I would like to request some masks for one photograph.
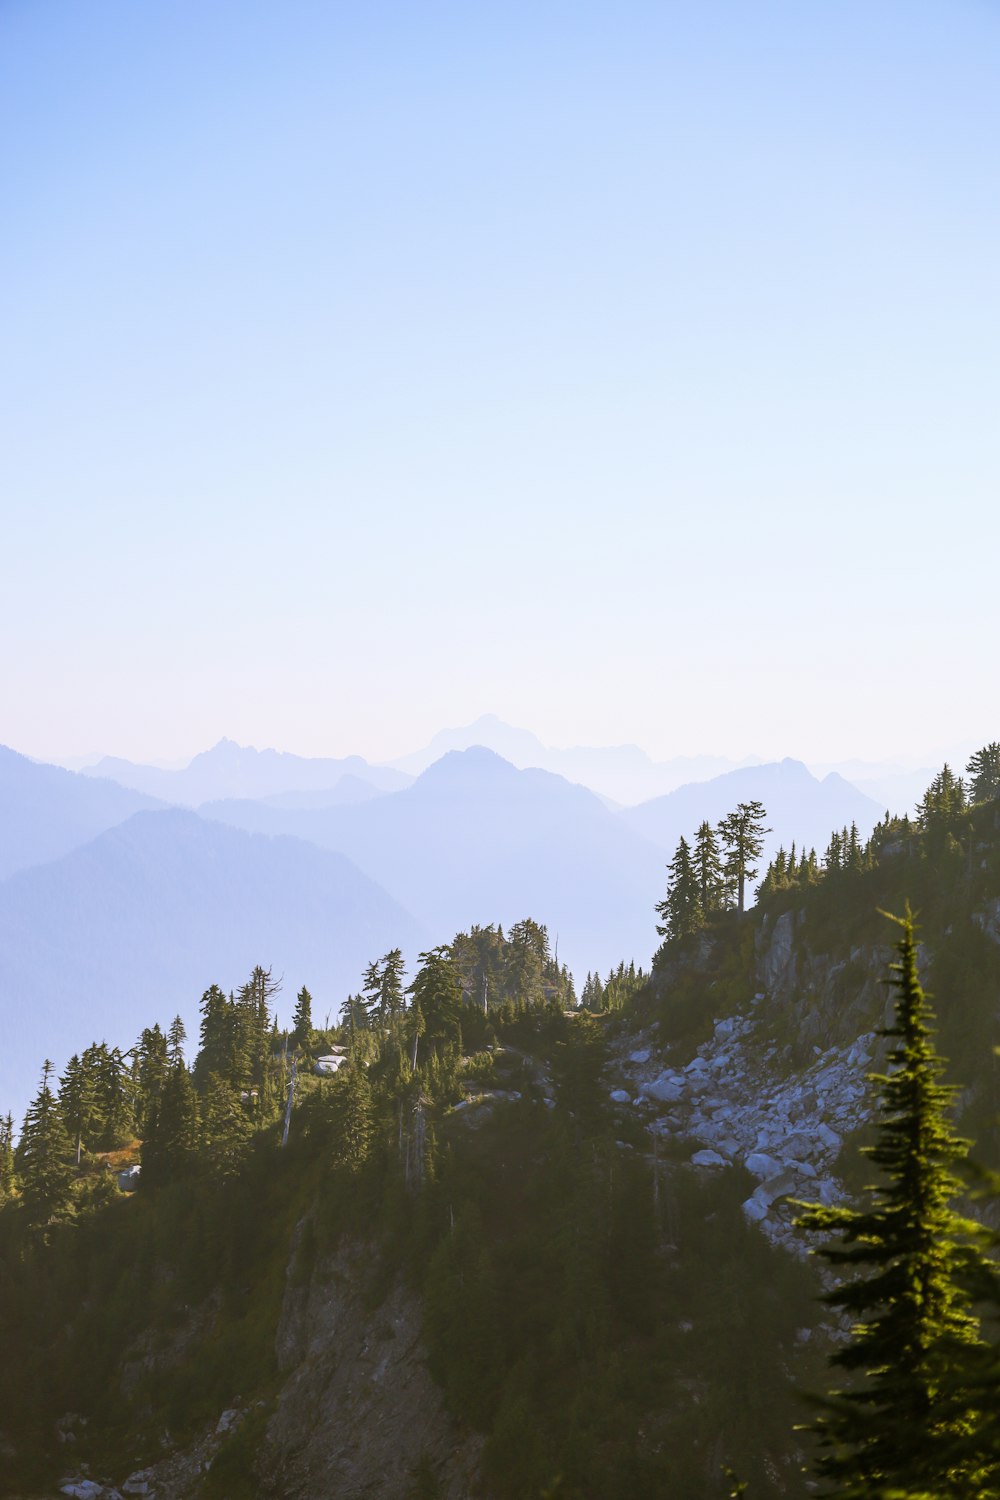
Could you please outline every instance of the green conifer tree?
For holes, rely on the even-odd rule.
[[[60,1109],[68,1132],[74,1144],[76,1163],[79,1167],[84,1146],[90,1147],[97,1138],[97,1129],[99,1118],[97,1091],[98,1082],[95,1071],[84,1066],[79,1056],[73,1054],[60,1081],[58,1095]]]
[[[178,1013],[171,1022],[167,1035],[167,1045],[169,1061],[172,1067],[184,1061],[184,1044],[187,1036],[185,1024]]]
[[[148,1131],[141,1148],[142,1178],[144,1187],[155,1187],[189,1177],[196,1167],[201,1141],[198,1100],[189,1072],[182,1062],[173,1066],[167,1075],[161,1097],[153,1109]]]
[[[13,1194],[14,1178],[13,1119],[9,1111],[6,1116],[0,1117],[0,1207]]]
[[[300,1048],[305,1048],[309,1046],[313,1031],[312,1014],[312,997],[307,987],[303,985],[297,995],[293,1018],[292,1038],[296,1046]]]
[[[141,1137],[146,1132],[153,1107],[160,1099],[168,1069],[168,1040],[157,1023],[151,1028],[144,1028],[135,1049],[134,1094],[135,1103],[136,1127]]]
[[[462,991],[451,948],[443,944],[419,955],[421,966],[408,990],[412,997],[412,1009],[417,1019],[416,1035],[420,1036],[423,1046],[438,1055],[461,1047]]]
[[[979,1247],[981,1228],[958,1214],[953,1206],[962,1186],[953,1169],[966,1158],[968,1143],[955,1136],[947,1118],[956,1092],[938,1081],[944,1067],[933,1046],[932,1014],[918,980],[912,919],[900,918],[899,961],[892,966],[896,997],[894,1023],[881,1033],[893,1042],[888,1073],[871,1078],[879,1090],[877,1142],[863,1150],[882,1171],[883,1182],[867,1190],[868,1204],[862,1209],[808,1205],[799,1225],[835,1238],[819,1252],[846,1279],[824,1298],[855,1321],[850,1343],[831,1356],[831,1364],[857,1377],[819,1402],[821,1414],[811,1426],[821,1443],[816,1472],[830,1487],[822,1493],[848,1500],[927,1497],[981,1500],[993,1495],[974,1436],[983,1419],[972,1381],[963,1389],[963,1372],[976,1369],[982,1338],[969,1287],[991,1271]]]
[[[374,1104],[371,1087],[363,1067],[350,1064],[339,1069],[329,1086],[329,1103],[334,1139],[333,1154],[334,1164],[353,1172],[359,1171],[369,1157],[375,1133]]]
[[[992,742],[971,756],[966,768],[966,772],[969,779],[969,796],[972,803],[982,803],[1000,798],[1000,743]]]
[[[747,883],[756,879],[757,873],[756,862],[763,851],[765,835],[772,830],[764,827],[766,812],[762,803],[755,801],[738,804],[737,808],[720,821],[719,832],[725,851],[723,871],[731,890],[735,891],[737,911],[741,914],[745,911],[745,890]]]
[[[213,1073],[208,1079],[200,1110],[202,1149],[202,1163],[208,1175],[217,1180],[223,1180],[235,1176],[241,1167],[252,1133],[252,1125],[243,1106],[239,1092],[225,1080]]]
[[[697,878],[701,911],[707,919],[724,905],[724,882],[720,847],[716,831],[708,821],[703,821],[698,827],[692,856]]]
[[[687,840],[682,836],[668,868],[668,880],[666,897],[656,905],[656,912],[663,919],[656,927],[657,932],[669,941],[678,941],[698,930],[704,923],[698,878]]]
[[[51,1061],[45,1060],[40,1090],[27,1110],[21,1135],[15,1153],[15,1169],[20,1180],[22,1200],[29,1222],[36,1226],[43,1226],[65,1215],[71,1202],[74,1171],[72,1164],[73,1145],[49,1081],[54,1070]]]

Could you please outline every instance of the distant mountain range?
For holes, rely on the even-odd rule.
[[[91,778],[53,765],[39,763],[0,745],[0,880],[25,868],[55,860],[140,811],[161,805],[152,797],[127,788],[111,780]]]
[[[392,767],[371,766],[360,755],[339,759],[307,758],[271,749],[259,750],[224,739],[210,749],[195,756],[183,769],[165,769],[106,756],[84,772],[87,776],[109,778],[126,787],[176,805],[195,807],[209,800],[233,797],[262,797],[293,792],[332,792],[346,775],[378,792],[396,790],[410,783],[413,777]]]
[[[358,988],[365,963],[399,944],[411,957],[433,937],[344,856],[292,839],[253,836],[182,810],[140,813],[64,858],[0,882],[0,1006],[5,1044],[0,1051],[0,1111],[23,1109],[46,1051],[61,1069],[70,1055],[96,1038],[129,1047],[142,1027],[181,1013],[196,1051],[199,997],[209,984],[237,987],[259,962],[285,978],[278,1012],[288,1020],[298,988],[306,982],[314,996],[314,1013],[320,1023],[328,1010],[335,1018],[346,995]]]
[[[652,913],[663,879],[662,853],[621,822],[591,791],[542,770],[518,770],[486,747],[447,753],[405,790],[355,806],[308,809],[278,808],[253,801],[227,801],[203,806],[201,814],[253,831],[291,835],[346,854],[443,941],[468,923],[511,922],[529,915],[546,924],[572,969],[608,968],[625,956],[648,962],[656,942]]]
[[[629,805],[663,794],[687,782],[705,780],[740,766],[759,763],[753,758],[740,762],[717,756],[677,757],[664,762],[655,762],[639,746],[548,748],[530,731],[510,726],[494,715],[485,715],[465,727],[439,731],[425,748],[392,761],[392,765],[412,775],[418,775],[448,752],[482,746],[491,749],[519,769],[541,768],[583,785],[618,804]]]
[[[7,1041],[0,1055],[0,1108],[21,1106],[43,1049],[57,1050],[56,1064],[96,1037],[128,1046],[141,1026],[179,1011],[193,1027],[198,999],[207,984],[237,985],[257,961],[285,974],[290,999],[303,981],[316,993],[317,1013],[336,1012],[370,960],[399,944],[413,970],[419,950],[471,925],[533,917],[544,924],[579,981],[589,969],[607,970],[624,958],[647,964],[657,943],[654,907],[665,891],[667,862],[681,834],[690,837],[704,818],[715,823],[741,801],[763,801],[771,829],[764,861],[780,843],[825,849],[831,830],[855,821],[864,837],[885,809],[834,773],[819,781],[798,761],[741,767],[620,810],[609,810],[598,794],[548,769],[520,769],[483,745],[446,752],[412,780],[405,770],[372,767],[357,758],[320,761],[242,749],[225,741],[178,771],[133,767],[122,772],[178,801],[199,800],[199,813],[157,804],[148,791],[35,763],[11,751],[0,751],[0,806],[5,832],[0,855],[0,1013]],[[201,799],[207,787],[253,787],[254,796]]]
[[[788,850],[794,840],[799,851],[815,847],[821,859],[832,831],[856,823],[862,839],[867,837],[886,810],[834,772],[819,780],[799,761],[787,759],[779,762],[737,770],[704,782],[685,786],[665,796],[622,811],[618,816],[635,832],[672,853],[682,835],[690,841],[698,825],[706,820],[714,825],[740,803],[756,800],[764,804],[770,833],[766,837],[762,868],[781,844]]]

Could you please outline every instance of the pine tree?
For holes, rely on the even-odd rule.
[[[146,1132],[153,1108],[160,1099],[168,1069],[168,1039],[164,1035],[158,1023],[151,1028],[144,1029],[135,1048],[134,1091],[136,1122],[137,1130],[141,1137]]]
[[[167,1034],[167,1043],[169,1061],[172,1067],[184,1061],[184,1044],[186,1040],[186,1029],[180,1014],[174,1016]]]
[[[74,1144],[76,1163],[79,1167],[85,1143],[88,1148],[96,1141],[99,1118],[97,1095],[97,1075],[91,1068],[85,1067],[79,1056],[74,1054],[67,1065],[59,1086],[59,1104],[65,1126]]]
[[[702,926],[704,920],[696,871],[686,839],[682,836],[668,868],[667,896],[655,907],[662,920],[656,927],[657,932],[669,941],[678,941],[696,931]]]
[[[334,1136],[334,1163],[352,1172],[359,1171],[369,1157],[375,1132],[373,1094],[364,1069],[353,1063],[339,1070],[329,1086],[329,1104]]]
[[[312,997],[307,987],[303,985],[296,998],[296,1004],[293,1014],[293,1023],[292,1038],[297,1047],[308,1048],[312,1035],[313,1028],[312,1019]]]
[[[735,889],[737,909],[740,914],[745,911],[745,884],[756,879],[757,873],[755,863],[763,851],[765,834],[771,831],[763,826],[766,814],[763,804],[755,800],[748,803],[742,803],[719,823],[719,833],[725,849],[724,872],[731,889]]]
[[[214,1074],[209,1077],[200,1110],[203,1163],[209,1175],[218,1181],[237,1175],[245,1156],[252,1132],[252,1126],[243,1107],[239,1093],[225,1080]]]
[[[261,1099],[269,1082],[269,1061],[272,1053],[271,1032],[271,1003],[281,990],[281,981],[273,978],[271,969],[256,965],[246,984],[239,990],[236,1003],[240,1036],[247,1063],[247,1082],[258,1089]],[[235,1087],[238,1080],[232,1078]]]
[[[45,1060],[40,1090],[27,1110],[21,1135],[15,1154],[15,1168],[21,1183],[22,1199],[30,1224],[42,1226],[65,1215],[71,1202],[74,1171],[72,1164],[73,1146],[55,1096],[50,1086],[53,1064]]]
[[[98,1149],[114,1150],[131,1140],[135,1132],[135,1115],[131,1074],[121,1050],[102,1045],[98,1086],[102,1128]]]
[[[724,905],[724,884],[720,848],[717,833],[708,821],[702,821],[696,833],[693,854],[693,860],[699,891],[699,899],[702,913],[707,919]]]
[[[422,1038],[424,1044],[437,1054],[461,1047],[461,1031],[462,992],[450,947],[442,945],[420,955],[421,967],[409,988],[414,1016],[414,1035]]]
[[[1000,743],[992,742],[971,756],[966,768],[966,773],[969,779],[969,798],[974,803],[982,803],[1000,798]]]
[[[970,1289],[978,1274],[987,1278],[991,1269],[977,1246],[982,1230],[952,1207],[962,1186],[953,1169],[966,1158],[968,1144],[954,1135],[947,1118],[956,1092],[938,1081],[944,1067],[933,1046],[932,1014],[917,977],[913,924],[909,914],[900,920],[899,961],[892,966],[896,996],[894,1023],[880,1034],[892,1040],[888,1074],[872,1076],[879,1090],[877,1142],[863,1150],[883,1172],[883,1183],[869,1189],[866,1208],[807,1206],[800,1227],[836,1236],[819,1254],[848,1278],[824,1298],[855,1320],[851,1342],[831,1357],[832,1364],[861,1378],[821,1400],[821,1416],[811,1425],[821,1444],[815,1470],[834,1487],[824,1493],[838,1497],[984,1497],[996,1490],[981,1487],[983,1464],[973,1437],[982,1420],[971,1380],[963,1394],[963,1372],[975,1370],[982,1340]]]
[[[194,1075],[199,1087],[204,1087],[213,1072],[236,1087],[240,1087],[246,1082],[249,1068],[241,1015],[232,996],[227,997],[218,985],[213,984],[202,994],[201,1003],[200,1046],[194,1069]]]
[[[173,1066],[168,1073],[160,1100],[154,1107],[147,1134],[142,1144],[141,1159],[144,1186],[155,1187],[189,1177],[196,1166],[201,1139],[200,1134],[198,1099],[189,1072],[182,1062]]]
[[[0,1117],[0,1207],[13,1194],[14,1181],[13,1120],[11,1114]]]

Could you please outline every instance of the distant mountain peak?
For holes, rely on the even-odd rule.
[[[449,750],[436,760],[419,776],[417,785],[428,781],[481,780],[487,778],[495,779],[518,775],[517,769],[497,752],[483,745],[474,745],[467,748]]]

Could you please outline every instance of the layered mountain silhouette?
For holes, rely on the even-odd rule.
[[[715,824],[740,803],[759,800],[766,808],[768,828],[762,868],[781,844],[787,851],[794,840],[799,850],[815,847],[821,858],[832,831],[856,822],[861,837],[866,838],[884,813],[884,808],[834,772],[819,780],[799,761],[788,759],[779,762],[740,769],[707,781],[687,785],[669,794],[622,811],[618,816],[636,833],[656,843],[664,852],[673,852],[681,835],[690,839],[702,820]]]
[[[485,747],[447,753],[405,790],[352,807],[296,810],[243,801],[206,805],[201,813],[250,830],[293,835],[339,851],[354,861],[443,941],[469,923],[511,922],[529,915],[548,926],[553,942],[558,935],[560,958],[582,972],[597,965],[603,970],[625,958],[648,962],[656,943],[653,906],[662,894],[663,854],[621,822],[591,791],[543,770],[519,770]]]
[[[314,996],[314,1016],[320,1025],[328,1010],[335,1017],[345,996],[358,988],[365,963],[399,944],[412,956],[428,939],[416,921],[344,856],[294,839],[253,836],[182,810],[140,813],[60,860],[0,882],[0,1010],[5,1020],[5,1044],[0,1054],[0,1109],[23,1109],[47,1050],[60,1068],[71,1054],[95,1039],[128,1047],[142,1026],[181,1013],[196,1048],[199,998],[210,983],[236,988],[259,962],[285,978],[278,1012],[288,1020],[298,988],[305,982]]]
[[[530,731],[512,726],[488,713],[467,726],[439,731],[426,747],[391,762],[395,767],[417,775],[450,751],[467,749],[477,746],[490,748],[519,769],[540,768],[584,785],[616,803],[631,804],[668,792],[687,782],[710,778],[732,769],[740,763],[718,756],[679,757],[663,762],[656,762],[636,745],[556,748],[547,746]]]
[[[138,811],[159,806],[155,799],[106,779],[90,777],[51,765],[36,762],[8,748],[0,745],[0,879],[27,868],[59,858],[105,831],[125,821]]]
[[[413,777],[393,767],[370,766],[361,756],[350,756],[343,759],[309,758],[271,749],[259,750],[224,739],[210,749],[195,756],[183,769],[163,769],[106,756],[84,772],[87,776],[111,778],[119,784],[178,805],[195,807],[206,801],[222,798],[256,798],[291,792],[331,792],[345,776],[356,777],[378,791],[395,790],[408,784]]]

